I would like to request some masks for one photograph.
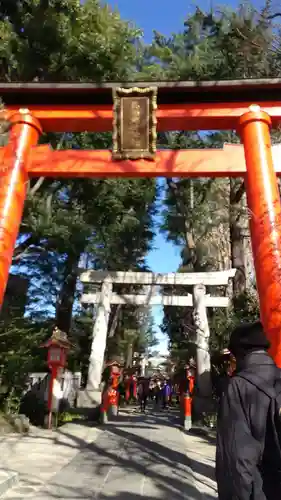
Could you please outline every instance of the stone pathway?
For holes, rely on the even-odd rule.
[[[57,432],[52,444],[48,432],[45,436],[25,438],[25,446],[18,444],[16,449],[25,448],[26,456],[18,456],[14,448],[14,469],[20,473],[20,483],[2,497],[12,500],[28,499],[37,500],[139,500],[143,498],[169,500],[210,500],[217,498],[214,480],[214,446],[202,438],[184,434],[174,423],[173,418],[162,413],[142,415],[123,411],[115,421],[102,428],[89,428],[74,424],[70,424]],[[13,463],[10,454],[9,465]],[[28,457],[27,445],[30,449]]]
[[[81,447],[85,447],[96,439],[98,434],[98,428],[83,426],[85,425],[67,424],[58,432],[51,431],[33,428],[29,434],[25,436],[21,436],[18,434],[7,435],[0,439],[0,468],[6,471],[18,473],[18,478],[17,485],[2,496],[0,498],[21,499],[37,498],[38,492],[49,481],[81,451]]]
[[[185,437],[185,451],[188,462],[193,472],[193,475],[198,489],[202,494],[203,498],[217,498],[217,486],[215,478],[215,437],[203,437],[190,435],[186,434]]]

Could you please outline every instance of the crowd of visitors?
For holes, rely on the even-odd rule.
[[[171,381],[165,379],[162,381],[159,379],[141,377],[138,382],[137,393],[141,411],[146,412],[147,402],[149,400],[154,403],[156,407],[165,409],[169,407],[171,403],[174,388]]]

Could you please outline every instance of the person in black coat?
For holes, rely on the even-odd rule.
[[[279,479],[275,477],[270,477],[270,471],[266,472],[262,466],[262,459],[264,452],[265,438],[267,430],[267,419],[270,401],[269,397],[250,382],[240,377],[243,373],[258,377],[268,387],[274,387],[275,382],[280,373],[274,362],[267,352],[270,345],[264,333],[263,328],[259,321],[251,324],[238,327],[233,332],[230,339],[229,349],[236,359],[236,370],[225,388],[220,401],[217,426],[216,475],[218,487],[218,494],[219,500],[281,500],[281,485]]]
[[[228,349],[224,349],[220,354],[220,363],[219,368],[220,374],[217,378],[215,382],[215,387],[216,393],[218,400],[221,398],[224,391],[228,384],[229,379],[232,375],[234,370],[233,365],[235,365],[235,360],[232,355]]]

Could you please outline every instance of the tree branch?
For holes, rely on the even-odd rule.
[[[44,177],[40,177],[36,182],[34,186],[33,187],[29,189],[29,194],[32,196],[34,196],[38,190],[39,190],[43,183],[45,179]]]
[[[25,241],[21,243],[15,248],[13,257],[13,261],[15,260],[19,260],[21,254],[27,250],[31,245],[34,245],[39,243],[39,240],[32,235],[30,235]]]
[[[36,238],[32,234],[29,238],[15,248],[12,264],[16,263],[26,255],[33,255],[37,257],[38,255],[44,252],[48,253],[47,252],[55,248],[55,240],[51,239],[42,247],[40,243],[40,239]]]
[[[277,17],[281,17],[281,12],[277,12],[277,13],[267,16],[266,15],[266,20],[272,20],[276,18]]]
[[[233,193],[231,189],[230,202],[232,204],[236,204],[240,202],[243,195],[245,191],[245,185],[244,181],[242,181],[239,187],[235,192],[233,189]]]

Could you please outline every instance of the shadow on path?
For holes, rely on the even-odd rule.
[[[196,486],[191,468],[203,476],[213,479],[214,475],[214,470],[212,466],[187,457],[185,451],[184,436],[173,424],[169,417],[153,415],[120,415],[117,421],[104,426],[97,439],[92,443],[83,446],[83,442],[77,443],[79,439],[73,437],[73,441],[83,447],[76,457],[53,478],[52,484],[45,487],[43,492],[36,496],[36,500],[49,500],[53,499],[68,500],[104,500],[108,499],[123,500],[159,499],[166,500],[203,500]],[[204,500],[215,500],[216,492],[212,495],[204,494]]]

